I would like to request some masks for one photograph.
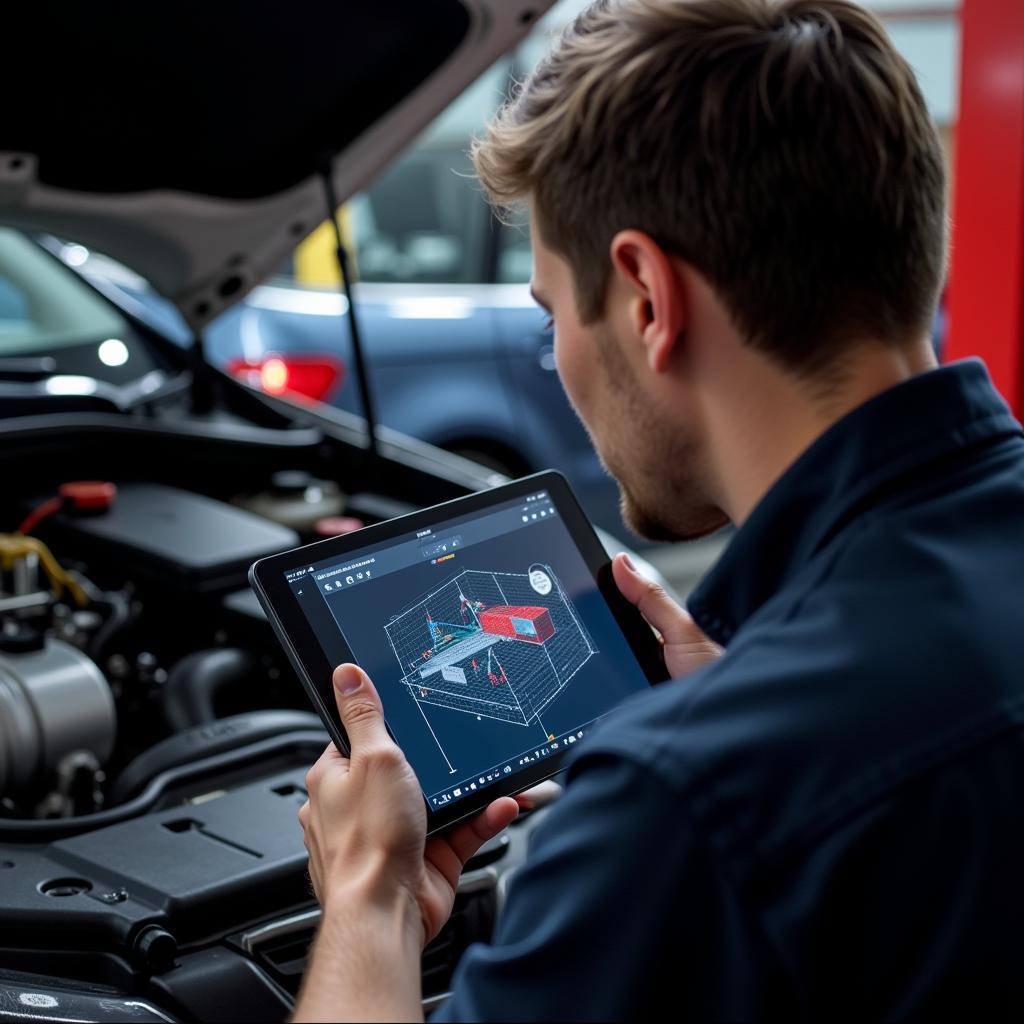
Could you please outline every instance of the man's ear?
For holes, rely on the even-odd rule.
[[[656,373],[664,373],[678,350],[686,330],[689,312],[684,280],[680,274],[675,260],[648,235],[637,230],[630,229],[617,233],[610,244],[610,254],[613,270],[627,294],[630,322],[645,349],[649,367]]]

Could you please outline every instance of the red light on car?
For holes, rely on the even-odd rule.
[[[228,372],[233,376],[270,394],[299,396],[318,401],[325,399],[343,383],[345,371],[344,361],[325,355],[307,356],[289,355],[271,355],[256,361],[241,359],[232,360],[228,365]]]
[[[287,364],[281,358],[270,358],[263,362],[259,372],[261,388],[271,394],[281,394],[288,390],[290,373]]]

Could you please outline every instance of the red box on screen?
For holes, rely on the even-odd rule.
[[[479,624],[484,632],[494,635],[499,635],[527,642],[542,643],[555,633],[548,609],[534,606],[492,606],[478,615]]]

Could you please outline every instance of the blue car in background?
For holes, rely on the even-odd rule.
[[[591,520],[618,537],[626,532],[619,513],[617,488],[600,463],[588,437],[567,400],[555,369],[552,335],[524,284],[393,284],[361,282],[355,286],[355,297],[378,422],[516,477],[548,466],[561,470],[571,480]],[[337,291],[314,290],[283,279],[260,287],[207,328],[204,341],[207,359],[233,375],[271,393],[325,402],[358,413],[362,411],[350,357],[351,344],[344,296]],[[190,336],[173,311],[140,280],[90,253],[79,269],[128,312],[153,322],[165,333],[188,345]],[[74,264],[79,247],[73,246],[70,258]]]
[[[615,534],[622,534],[616,486],[606,474],[563,391],[555,369],[551,335],[524,285],[496,284],[446,285],[361,283],[354,291],[378,419],[384,424],[517,477],[545,466],[560,469],[570,478],[592,518]],[[214,323],[206,335],[207,353],[215,363],[267,390],[281,392],[290,389],[359,412],[360,407],[354,374],[350,373],[348,327],[339,315],[346,303],[342,295],[276,284],[257,289],[249,299]]]

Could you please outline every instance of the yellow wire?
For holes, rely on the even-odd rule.
[[[36,538],[17,533],[0,535],[0,567],[8,571],[13,569],[16,561],[32,553],[38,557],[52,589],[59,596],[65,588],[79,607],[88,604],[88,598],[80,584],[63,568],[45,544]]]

